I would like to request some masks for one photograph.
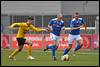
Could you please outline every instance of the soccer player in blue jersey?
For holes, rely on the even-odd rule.
[[[51,30],[50,35],[50,40],[54,41],[56,43],[54,44],[51,45],[51,44],[47,46],[46,47],[44,50],[45,51],[49,49],[52,49],[52,55],[53,61],[56,61],[57,60],[55,54],[56,51],[58,47],[59,43],[59,37],[62,29],[64,29],[64,21],[62,19],[62,14],[58,14],[57,17],[58,18],[51,19],[48,25],[49,29]]]
[[[80,28],[85,27],[85,32],[86,30],[86,26],[84,22],[83,18],[79,18],[79,12],[77,12],[74,14],[74,18],[71,20],[70,25],[71,30],[70,31],[68,38],[68,42],[69,48],[64,49],[64,54],[62,55],[66,55],[72,47],[72,43],[74,39],[75,40],[77,44],[75,49],[72,50],[73,54],[74,57],[75,55],[75,51],[79,50],[83,45],[83,41],[81,36],[80,35]]]

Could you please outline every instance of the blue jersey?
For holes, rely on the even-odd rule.
[[[71,20],[70,25],[71,28],[80,27],[83,23],[84,25],[84,20],[82,18],[78,18],[78,20],[75,20],[75,18]],[[79,35],[80,33],[80,28],[76,30],[70,30],[70,34],[75,35]]]
[[[53,31],[50,33],[56,34],[54,35],[60,36],[61,29],[64,27],[64,21],[62,20],[58,21],[56,17],[55,19],[50,20],[49,25],[52,26]]]

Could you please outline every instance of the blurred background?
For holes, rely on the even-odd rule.
[[[88,28],[88,32],[86,34],[84,30],[81,30],[81,34],[83,34],[83,36],[87,37],[88,41],[89,41],[89,47],[84,47],[87,49],[99,49],[99,1],[1,1],[1,40],[2,38],[1,42],[1,46],[3,46],[0,48],[11,48],[11,49],[15,47],[14,45],[14,47],[11,45],[15,44],[13,42],[14,39],[12,38],[14,34],[17,34],[18,29],[10,30],[6,27],[12,24],[12,23],[21,22],[19,23],[24,22],[26,22],[28,17],[31,16],[34,18],[33,25],[37,27],[44,28],[46,28],[48,24],[49,21],[53,18],[55,18],[58,13],[62,13],[63,15],[63,19],[65,22],[65,26],[68,27],[70,23],[69,23],[73,16],[72,16],[74,12],[78,11],[80,13],[80,17],[84,18],[85,22],[86,23]],[[34,33],[38,38],[38,34],[41,34],[42,39],[44,35],[43,31],[42,33],[35,32],[31,32],[32,36]],[[44,44],[43,39],[42,41],[41,44],[42,42],[41,48],[42,48]],[[68,32],[70,31],[65,31],[66,34],[70,33]],[[29,34],[29,33],[30,32],[26,33]],[[88,38],[87,36],[88,36],[90,37]],[[48,34],[47,32],[46,34]],[[34,36],[33,37],[34,39]]]

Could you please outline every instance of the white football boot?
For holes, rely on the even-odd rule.
[[[9,59],[14,60],[16,60],[15,57],[13,57],[9,56]]]
[[[35,58],[31,56],[28,56],[27,59],[30,60],[34,60]]]

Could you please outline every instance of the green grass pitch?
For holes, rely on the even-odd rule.
[[[12,53],[13,50],[3,50],[5,49],[1,50],[1,66],[99,66],[99,52],[97,51],[77,51],[76,56],[75,57],[70,54],[70,51],[69,54],[70,61],[61,61],[61,57],[63,53],[63,51],[59,51],[59,49],[56,54],[57,58],[57,61],[52,61],[52,55],[50,50],[45,52],[42,51],[44,50],[34,50],[33,48],[32,55],[32,56],[36,58],[33,60],[27,60],[27,51],[26,50],[22,50],[22,53],[21,51],[18,55],[17,53],[16,59],[18,60],[13,61],[9,59],[8,60],[8,56]]]

